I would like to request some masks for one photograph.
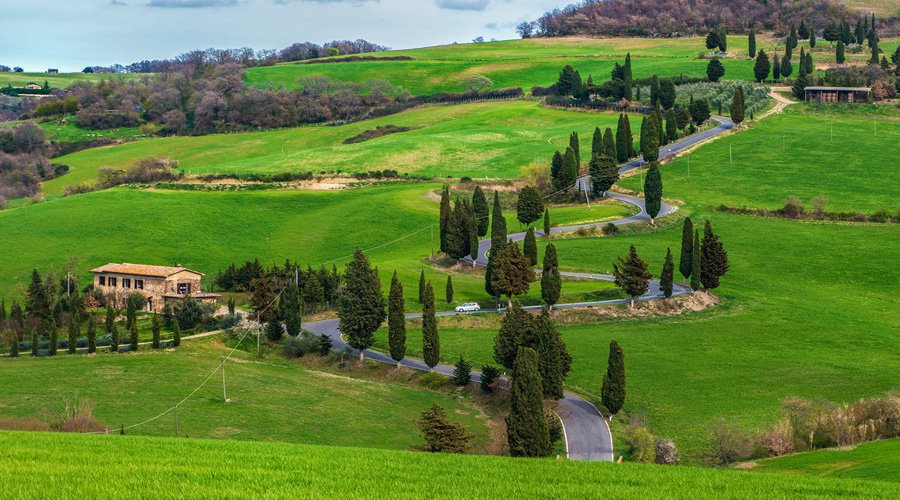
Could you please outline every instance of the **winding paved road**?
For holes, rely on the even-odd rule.
[[[614,459],[612,438],[607,422],[598,409],[586,400],[567,391],[563,399],[558,402],[557,413],[563,423],[568,459],[579,460],[610,461]],[[724,117],[714,116],[719,125],[714,128],[695,134],[660,149],[660,159],[669,157],[732,129],[734,125],[732,121]],[[303,327],[319,335],[324,334],[331,338],[335,351],[349,349],[357,356],[358,351],[349,347],[343,339],[339,329],[339,319],[305,323]],[[606,195],[640,208],[640,212],[630,217],[612,221],[614,225],[619,225],[648,220],[643,199],[611,192]],[[557,304],[555,308],[570,308],[627,302],[628,298],[602,301],[564,304]],[[562,275],[574,278],[613,281],[613,276],[602,274],[562,272]],[[491,242],[487,239],[479,242],[478,257],[475,264],[481,266],[486,265]],[[610,222],[559,227],[551,229],[551,234],[604,226]],[[368,359],[390,364],[396,364],[388,355],[380,351],[366,350],[365,354]],[[636,300],[648,300],[662,297],[658,281],[652,280],[649,292]],[[422,360],[406,358],[400,364],[405,367],[423,371],[430,369]],[[619,170],[620,174],[639,168],[646,164],[645,160],[637,159],[622,165]],[[451,376],[455,367],[441,364],[435,367],[436,373]],[[673,212],[678,208],[663,203],[658,218]],[[520,232],[509,235],[510,240],[517,241],[524,239],[526,233]],[[689,289],[676,283],[674,294],[688,293]],[[448,311],[437,313],[437,316],[452,316],[460,313]],[[480,381],[480,372],[472,371],[473,381]],[[408,319],[421,317],[421,313],[406,314]],[[481,314],[503,312],[499,310],[481,310]],[[530,306],[525,309],[539,309],[543,306]],[[543,230],[537,230],[536,235],[543,235]],[[584,182],[584,177],[578,180]]]

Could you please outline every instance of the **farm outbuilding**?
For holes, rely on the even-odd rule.
[[[872,89],[868,87],[805,87],[805,101],[810,102],[841,103],[863,103],[867,102]]]

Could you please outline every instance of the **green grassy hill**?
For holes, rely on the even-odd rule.
[[[0,433],[0,487],[12,497],[40,496],[48,491],[59,497],[104,497],[131,494],[148,497],[167,496],[174,492],[183,497],[315,497],[368,498],[389,495],[393,498],[496,498],[541,497],[590,498],[614,496],[618,498],[676,497],[707,498],[842,498],[850,496],[873,498],[894,498],[900,495],[900,488],[893,484],[689,468],[446,455],[283,444],[109,436],[60,435],[32,433]]]
[[[877,15],[883,17],[900,15],[900,1],[896,0],[843,0],[846,5],[853,8],[867,12],[873,12]]]
[[[485,454],[488,438],[487,417],[472,399],[460,393],[438,392],[405,385],[406,378],[386,379],[372,367],[340,374],[314,370],[283,359],[278,352],[261,359],[238,349],[225,365],[229,403],[222,402],[221,374],[178,407],[180,433],[191,437],[404,449],[423,443],[414,422],[433,402],[442,405],[454,419],[475,434],[472,451]],[[119,427],[134,425],[165,411],[202,383],[229,351],[218,337],[185,341],[176,351],[143,349],[134,354],[61,355],[51,358],[20,357],[0,360],[0,379],[11,381],[0,388],[0,418],[53,418],[62,414],[66,401],[86,401],[93,405],[93,416],[118,432]],[[176,430],[172,412],[126,432],[133,435],[173,436]],[[365,375],[382,381],[362,380]]]
[[[861,444],[849,449],[832,449],[791,455],[756,462],[750,470],[762,472],[780,472],[795,475],[809,475],[884,481],[900,483],[900,438]]]
[[[14,87],[21,87],[30,82],[37,83],[43,85],[46,80],[52,88],[65,88],[74,83],[80,81],[92,81],[94,82],[110,78],[138,79],[142,75],[134,74],[97,74],[75,73],[60,73],[56,74],[42,73],[14,73],[10,72],[8,73],[0,73],[0,87],[5,87],[11,85]]]
[[[548,163],[554,151],[565,148],[571,131],[579,131],[583,149],[590,150],[591,135],[595,127],[615,127],[619,115],[544,108],[536,101],[506,101],[447,106],[430,106],[387,117],[334,127],[305,127],[267,132],[153,139],[119,146],[93,149],[58,158],[56,162],[70,165],[70,173],[43,185],[47,193],[60,193],[64,186],[92,181],[101,167],[126,168],[139,159],[150,156],[168,157],[177,160],[184,171],[194,173],[356,172],[391,169],[406,173],[438,177],[469,177],[514,178],[520,176],[521,168],[533,162]],[[422,128],[386,136],[355,144],[343,144],[344,140],[375,127],[387,124]],[[640,118],[633,118],[635,127],[639,127]]]

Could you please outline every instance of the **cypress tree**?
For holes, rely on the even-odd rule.
[[[616,158],[617,153],[617,149],[614,136],[611,128],[607,127],[604,133],[603,138],[603,142],[602,153],[607,156],[611,158]]]
[[[843,64],[845,61],[845,48],[843,42],[839,41],[836,48],[836,60],[837,64]]]
[[[265,331],[267,339],[272,342],[276,342],[280,340],[284,333],[284,329],[282,324],[276,315],[274,314],[269,316],[269,318],[265,326]]]
[[[630,156],[630,152],[627,138],[626,137],[626,130],[624,122],[624,115],[620,113],[616,131],[616,155],[615,157],[618,163],[624,163]]]
[[[469,219],[469,208],[457,199],[451,216],[447,234],[447,243],[445,251],[451,258],[460,259],[466,256],[470,253],[470,238],[471,222]]]
[[[119,353],[119,341],[120,341],[118,328],[117,324],[113,321],[110,333],[110,351],[113,353]]]
[[[657,75],[653,75],[651,78],[650,93],[651,91],[651,106],[655,108],[659,100],[660,84],[659,79]]]
[[[561,335],[550,317],[548,312],[545,308],[537,322],[535,345],[535,349],[538,355],[539,365],[539,371],[541,379],[544,397],[548,399],[559,400],[564,396],[564,383],[571,366],[572,359],[563,340]]]
[[[539,219],[543,213],[544,207],[543,198],[537,190],[531,186],[524,186],[520,192],[518,197],[516,211],[519,222],[528,226]]]
[[[115,323],[115,318],[116,314],[114,310],[111,305],[108,305],[106,310],[105,321],[105,329],[108,334],[112,333],[112,330]]]
[[[735,88],[731,105],[730,115],[733,122],[740,125],[744,119],[744,99],[742,87],[739,86]]]
[[[6,334],[7,333],[10,344],[9,347],[9,357],[15,358],[19,356],[19,337],[17,333],[13,330],[7,330]]]
[[[811,30],[808,38],[809,42],[810,49],[813,49],[816,45],[817,38],[814,30]]]
[[[423,341],[423,357],[426,364],[432,371],[439,362],[440,356],[440,344],[435,315],[435,300],[432,285],[428,281],[425,291],[425,301],[423,309],[422,323]]]
[[[700,243],[699,230],[694,231],[691,273],[690,280],[690,288],[695,291],[702,289],[701,278],[701,270],[702,264],[701,259],[702,255]]]
[[[227,307],[230,315],[234,315],[235,314],[236,304],[234,296],[230,296],[227,305]]]
[[[602,133],[599,127],[595,127],[592,138],[592,147],[591,152],[592,156],[598,154],[602,154],[604,149],[604,144],[603,142],[604,138]]]
[[[450,200],[449,187],[445,185],[442,190],[440,206],[439,232],[440,236],[440,249],[443,253],[447,251],[448,235],[450,221],[452,213],[451,209]]]
[[[624,116],[625,136],[628,154],[628,158],[636,156],[637,152],[634,147],[633,140],[633,135],[632,130],[630,124],[630,119],[626,113]]]
[[[374,334],[386,317],[384,299],[382,295],[377,270],[371,267],[368,259],[358,247],[352,261],[346,265],[344,293],[341,294],[338,316],[341,331],[346,336],[348,345],[358,350],[360,362],[364,361],[364,350],[372,346],[374,342]],[[428,298],[429,285],[426,285],[426,301]],[[432,290],[431,294],[432,308],[434,298]]]
[[[493,265],[490,288],[498,295],[506,295],[511,302],[512,295],[522,295],[528,292],[529,286],[534,279],[534,269],[530,262],[520,251],[518,244],[514,243],[508,245],[492,256],[491,260]]]
[[[425,283],[426,283],[424,270],[421,270],[418,288],[418,303],[423,305],[424,301]]]
[[[523,249],[523,253],[525,257],[531,264],[533,266],[537,265],[537,260],[538,254],[534,229],[529,227],[524,238]]]
[[[801,22],[798,29],[797,34],[799,38],[807,38],[809,35],[809,30],[805,24],[805,20],[801,20]]]
[[[681,254],[680,256],[679,271],[686,280],[691,274],[693,262],[692,258],[693,246],[693,226],[691,218],[687,217],[684,221],[683,226],[681,245]]]
[[[506,222],[499,199],[499,194],[495,190],[494,195],[493,210],[491,222],[491,253],[497,252],[507,244],[507,235]]]
[[[666,136],[664,128],[663,117],[661,110],[659,105],[657,105],[654,112],[654,118],[655,128],[657,133],[658,139],[658,144],[661,146],[666,143]]]
[[[705,289],[716,289],[719,285],[720,277],[727,273],[729,266],[728,267],[727,253],[718,238],[718,236],[713,233],[710,221],[706,220],[704,228],[704,234],[701,246],[702,259],[701,260],[701,274],[700,279]]]
[[[510,306],[502,316],[500,328],[494,340],[493,356],[496,362],[509,370],[513,370],[519,347],[523,345],[533,345],[536,328],[535,318],[524,310],[517,300],[513,300]]]
[[[400,364],[406,353],[406,331],[405,314],[403,294],[403,287],[395,270],[392,278],[389,295],[388,316],[388,338],[391,358],[397,363],[397,368],[400,368]]]
[[[445,294],[446,302],[449,304],[453,302],[454,292],[452,282],[452,276],[448,274],[445,290]]]
[[[31,282],[26,292],[25,314],[31,317],[43,319],[49,319],[51,316],[51,300],[47,293],[47,289],[45,286],[37,269],[33,269],[32,274]]]
[[[676,93],[675,86],[671,80],[667,78],[660,81],[659,98],[659,103],[663,109],[667,110],[672,108],[676,99]]]
[[[875,39],[870,42],[871,52],[871,57],[869,61],[870,64],[879,64],[880,60],[879,56],[880,52],[880,48],[879,48],[877,39]]]
[[[631,307],[634,307],[634,300],[649,291],[649,281],[652,277],[647,269],[647,265],[638,255],[634,246],[635,245],[631,245],[627,258],[619,257],[618,262],[613,264],[613,274],[615,278],[615,284],[631,297]]]
[[[558,267],[558,262],[557,251],[552,243],[546,246],[543,262],[541,278],[541,294],[543,301],[547,304],[550,309],[558,302],[561,294],[561,276]]]
[[[719,42],[718,47],[720,52],[727,52],[727,33],[725,28],[720,28],[719,33]]]
[[[773,58],[772,73],[772,77],[774,83],[780,80],[781,72],[781,61],[777,53]]]
[[[479,247],[480,241],[477,233],[478,229],[476,220],[472,220],[469,235],[470,240],[469,243],[470,254],[469,255],[472,260],[473,266],[474,267],[478,258],[479,252]]]
[[[31,353],[34,357],[38,356],[39,350],[39,338],[37,328],[29,325],[30,326],[26,326],[26,329],[29,329],[31,334],[30,336],[31,340]]]
[[[678,136],[678,130],[676,117],[674,108],[668,110],[666,114],[666,135],[669,142],[676,140]]]
[[[288,335],[294,337],[300,335],[302,329],[301,306],[299,284],[290,279],[282,295],[282,311],[284,318],[285,327]]]
[[[132,297],[130,295],[126,300],[126,329],[130,331],[132,327],[136,321],[136,305]]]
[[[661,207],[661,201],[663,188],[658,161],[652,161],[647,173],[644,186],[645,206],[645,210],[651,219],[651,223],[655,223],[655,217],[659,214]]]
[[[667,247],[667,252],[661,274],[660,279],[660,288],[666,298],[670,298],[673,294],[674,266],[671,250]]]
[[[89,313],[88,318],[88,323],[87,338],[88,342],[87,351],[89,353],[96,353],[96,322],[93,315]]]
[[[476,223],[478,237],[482,237],[486,236],[489,225],[489,210],[487,201],[484,193],[480,186],[476,186],[473,194],[472,207]]]
[[[805,72],[801,72],[795,80],[792,86],[792,92],[797,99],[802,100],[805,98],[805,89],[809,84],[809,76]]]
[[[575,154],[576,162],[576,166],[581,164],[581,160],[580,153],[580,143],[579,138],[577,132],[571,132],[569,139],[569,147],[572,148]]]
[[[618,167],[613,158],[605,155],[593,157],[589,165],[589,171],[592,193],[597,197],[603,197],[619,178]]]
[[[786,46],[792,49],[798,47],[798,38],[796,29],[794,25],[790,25],[790,32]]]
[[[659,150],[660,142],[659,138],[660,134],[659,124],[656,120],[655,114],[652,114],[643,120],[645,125],[642,129],[643,133],[640,141],[642,155],[645,161],[650,162],[658,160],[659,156]]]
[[[762,82],[767,79],[771,68],[768,56],[764,50],[759,50],[756,58],[756,62],[754,68],[754,75],[757,82]]]
[[[161,341],[161,323],[158,315],[153,315],[152,320],[151,326],[152,334],[152,340],[151,347],[154,349],[159,349]]]
[[[52,356],[56,356],[58,349],[58,334],[59,332],[57,326],[52,322],[48,322],[47,326],[49,330],[49,354]]]
[[[793,66],[791,62],[791,56],[790,58],[786,52],[784,59],[783,57],[780,70],[782,77],[788,78],[792,74],[793,70]]]
[[[755,30],[751,29],[749,33],[748,42],[748,56],[752,59],[756,57],[756,45]]]
[[[538,370],[538,359],[537,354],[533,349],[522,347],[517,355],[511,391],[511,411],[506,420],[508,440],[511,455],[515,457],[544,457],[550,455],[552,445],[544,416],[543,403],[543,389]]]
[[[545,208],[544,215],[543,234],[545,237],[550,235],[551,229],[551,223],[550,219],[549,208]]]
[[[631,57],[629,51],[626,55],[624,66],[625,73],[624,88],[624,98],[629,101],[633,101],[633,77]]]
[[[564,159],[563,154],[556,150],[552,158],[550,172],[552,180],[555,186],[559,189],[560,183],[560,176],[564,166]]]
[[[179,347],[181,342],[181,330],[179,322],[177,319],[174,319],[172,323],[173,325],[173,334],[172,347]]]
[[[611,340],[610,345],[607,371],[603,378],[601,393],[601,401],[603,405],[612,414],[617,414],[624,404],[626,395],[626,380],[623,350],[615,340]]]
[[[720,62],[718,58],[714,58],[709,61],[706,71],[707,75],[709,81],[713,82],[717,82],[723,77],[725,73],[725,69],[721,62]]]
[[[580,169],[580,164],[576,152],[569,146],[563,156],[563,164],[558,179],[558,183],[556,187],[560,190],[569,189],[574,185],[578,176]]]
[[[137,326],[136,322],[133,322],[130,329],[130,351],[137,351],[139,343],[139,338]]]
[[[69,354],[76,354],[77,340],[80,335],[80,316],[74,312],[70,317],[68,328],[67,350]]]

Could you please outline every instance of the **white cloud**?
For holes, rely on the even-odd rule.
[[[440,8],[454,10],[461,10],[484,11],[490,3],[490,0],[436,0],[436,5]]]
[[[219,7],[230,7],[238,5],[238,0],[151,0],[147,5],[151,7],[172,8],[196,8]]]

